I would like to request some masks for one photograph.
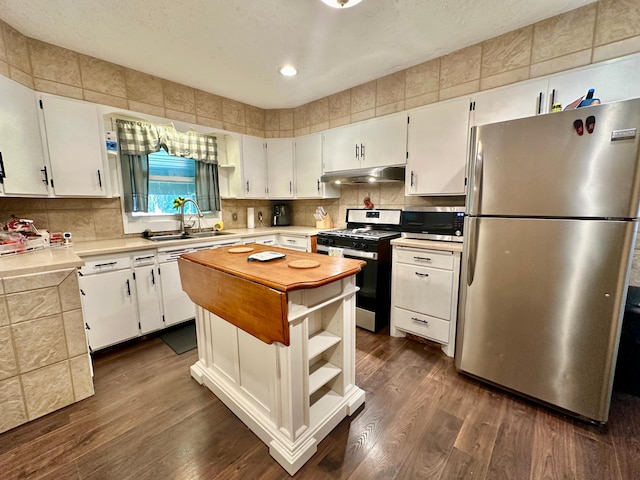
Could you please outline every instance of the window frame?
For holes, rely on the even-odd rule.
[[[118,193],[113,195],[119,197],[124,233],[129,234],[141,233],[147,230],[154,232],[175,231],[180,228],[179,212],[172,214],[148,214],[134,215],[130,212],[124,212],[124,202],[121,192],[123,191],[122,172],[120,166],[120,155],[119,150],[115,152],[109,152],[109,156],[113,161],[111,165],[117,176]],[[120,110],[104,114],[104,126],[111,125],[110,132],[117,132],[116,119],[118,118],[126,120],[139,121],[162,124],[173,123],[176,129],[180,131],[194,130],[205,135],[223,136],[225,132],[199,125],[125,110]],[[201,228],[213,228],[214,223],[222,220],[222,211],[217,212],[206,212],[201,220]],[[185,219],[189,217],[185,214]]]

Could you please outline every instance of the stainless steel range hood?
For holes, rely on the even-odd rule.
[[[387,167],[374,167],[325,173],[321,177],[321,181],[326,183],[349,184],[371,183],[384,182],[404,182],[405,178],[405,166],[391,166]]]

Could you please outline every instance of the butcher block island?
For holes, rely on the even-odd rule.
[[[270,453],[292,476],[317,450],[317,445],[344,418],[364,403],[366,393],[355,385],[355,311],[356,275],[364,265],[363,261],[302,252],[255,244],[250,246],[221,248],[185,254],[178,260],[182,287],[196,305],[196,321],[198,360],[191,368],[192,377],[207,387],[237,415],[269,448]],[[268,251],[282,253],[284,257],[267,261],[249,260],[250,256]]]

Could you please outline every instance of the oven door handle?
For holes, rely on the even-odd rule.
[[[378,252],[369,252],[356,250],[347,248],[335,247],[341,250],[343,256],[347,257],[351,257],[363,259],[377,260],[378,256]],[[329,247],[322,245],[317,245],[316,249],[317,253],[324,254],[328,254],[331,247]]]

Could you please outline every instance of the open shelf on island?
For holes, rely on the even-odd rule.
[[[341,369],[330,363],[325,361],[321,361],[314,364],[309,367],[309,395],[311,395],[341,373]]]
[[[341,341],[341,337],[338,336],[323,330],[313,335],[309,338],[309,342],[308,355],[309,359],[310,359],[324,352]]]

